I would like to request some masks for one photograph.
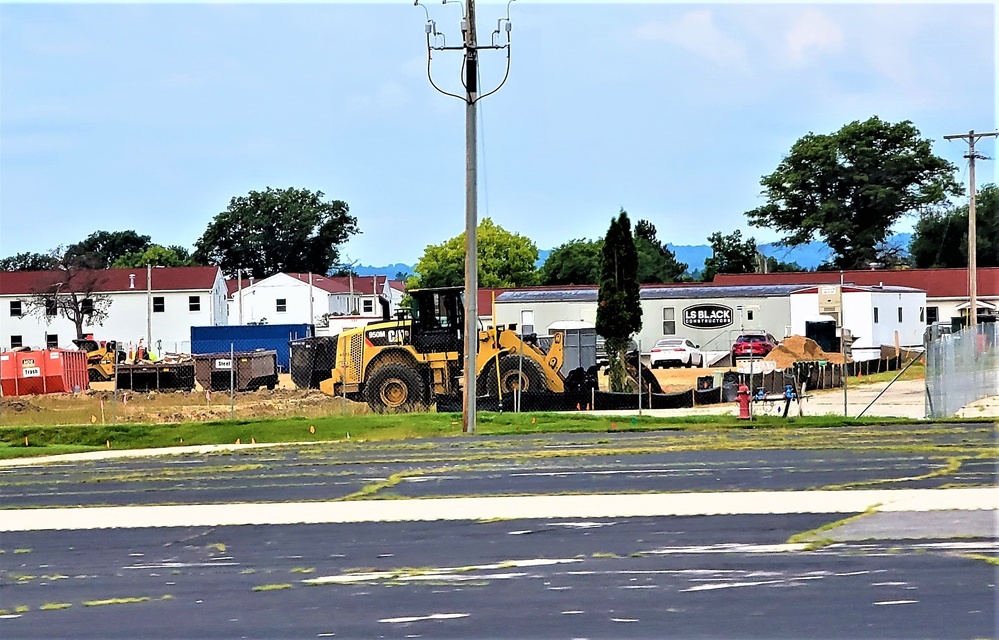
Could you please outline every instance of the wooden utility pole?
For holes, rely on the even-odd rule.
[[[463,433],[474,433],[476,424],[476,403],[477,393],[476,366],[478,339],[478,322],[477,295],[478,291],[477,254],[477,152],[476,103],[478,95],[477,60],[477,43],[475,25],[475,0],[468,0],[464,38],[465,47],[466,139],[465,284],[464,358]]]
[[[974,144],[981,138],[999,136],[999,132],[977,133],[972,129],[967,134],[959,134],[943,136],[946,140],[959,139],[967,140],[969,147],[969,152],[964,157],[969,159],[969,183],[970,190],[968,236],[968,274],[969,296],[969,324],[973,329],[977,324],[977,251],[976,205],[975,159],[988,159],[984,156],[976,153]]]
[[[477,101],[498,91],[505,83],[510,71],[510,37],[509,2],[507,6],[508,15],[497,22],[497,29],[492,32],[490,45],[478,45],[475,20],[475,0],[467,0],[461,27],[463,34],[461,46],[447,46],[425,7],[427,14],[426,30],[428,51],[428,78],[435,89],[446,95],[461,99],[466,103],[465,151],[466,161],[465,234],[464,340],[463,407],[462,432],[474,433],[476,425],[476,399],[477,395],[476,364],[479,332],[478,327],[477,194],[477,136],[476,119]],[[463,95],[442,90],[434,80],[431,70],[432,53],[436,51],[461,50],[464,57],[462,82],[465,90]],[[502,81],[492,90],[481,92],[477,63],[480,49],[506,50],[506,70]],[[506,44],[497,44],[497,40],[505,34]],[[420,7],[420,0],[416,0],[414,4]]]

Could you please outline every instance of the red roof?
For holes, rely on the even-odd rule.
[[[873,285],[902,286],[925,290],[929,298],[961,298],[969,296],[968,271],[962,268],[940,268],[936,269],[862,270],[847,270],[842,272],[844,282],[859,285]],[[839,284],[841,271],[818,271],[814,272],[786,272],[763,274],[716,274],[712,284],[723,285],[812,284]],[[979,268],[977,290],[979,296],[999,297],[999,267]]]
[[[102,293],[123,292],[131,290],[147,291],[147,271],[145,267],[124,269],[109,269],[77,272],[68,286],[63,288],[64,291],[80,290],[83,282],[93,282],[94,286],[89,290]],[[214,265],[209,267],[173,267],[153,268],[151,274],[151,289],[155,291],[190,290],[209,290],[213,288],[220,269]],[[0,272],[0,295],[29,295],[47,291],[62,280],[65,276],[64,272],[57,270],[37,271]]]

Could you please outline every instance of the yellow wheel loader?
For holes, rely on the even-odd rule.
[[[102,382],[111,381],[115,375],[115,364],[124,362],[126,355],[118,346],[117,341],[98,342],[89,335],[82,339],[76,339],[72,341],[79,349],[87,352],[87,361],[88,377],[91,382]]]
[[[409,317],[389,318],[387,305],[383,303],[383,319],[362,327],[343,331],[337,338],[334,351],[334,364],[330,378],[320,383],[320,389],[325,393],[367,403],[376,412],[422,411],[428,408],[438,396],[458,396],[461,392],[464,357],[464,306],[461,287],[417,289],[409,293],[412,303]],[[477,331],[476,381],[479,395],[504,396],[518,391],[563,393],[565,389],[565,381],[560,371],[564,356],[562,334],[555,334],[548,349],[543,349],[534,336],[519,336],[514,329],[492,328]]]

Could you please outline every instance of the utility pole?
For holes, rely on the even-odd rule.
[[[147,332],[146,336],[147,342],[146,349],[151,349],[152,347],[151,323],[152,315],[152,292],[151,281],[152,265],[150,261],[147,264]]]
[[[463,406],[462,429],[464,433],[474,433],[476,425],[476,399],[477,395],[476,364],[478,343],[477,266],[477,143],[476,111],[478,100],[494,93],[505,84],[510,68],[510,33],[509,6],[514,0],[507,2],[507,16],[498,20],[496,29],[492,32],[490,45],[480,46],[477,41],[476,27],[475,0],[467,0],[461,26],[463,34],[461,46],[447,46],[444,34],[438,31],[435,22],[430,19],[429,12],[424,6],[427,17],[426,30],[428,53],[428,78],[432,86],[442,93],[465,101],[465,157],[466,161],[465,234],[465,260],[464,319]],[[434,80],[431,70],[432,53],[434,51],[463,51],[463,94],[451,93],[440,88]],[[506,71],[500,84],[487,93],[481,94],[479,90],[478,65],[478,51],[485,49],[506,49]],[[505,31],[506,44],[497,45],[495,39]],[[414,5],[420,6],[420,0],[415,0]]]
[[[968,273],[969,295],[969,325],[974,330],[977,325],[977,252],[976,207],[975,159],[988,159],[975,151],[975,142],[984,137],[994,137],[999,136],[999,132],[979,133],[971,130],[966,134],[959,134],[943,136],[946,140],[959,139],[967,140],[969,147],[969,152],[964,157],[969,159],[969,174],[970,190],[968,236]]]
[[[477,291],[478,287],[477,268],[477,147],[476,102],[478,94],[477,83],[477,60],[474,0],[467,0],[467,20],[465,28],[466,147],[465,256],[465,297],[464,348],[465,352],[463,410],[463,433],[474,433],[476,424],[476,408],[477,390],[476,369],[478,328]]]

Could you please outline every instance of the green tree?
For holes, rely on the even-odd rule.
[[[112,232],[104,231],[96,231],[83,240],[66,248],[64,257],[78,266],[84,266],[94,269],[104,269],[109,268],[120,258],[136,253],[141,253],[151,246],[150,236],[140,235],[132,230]]]
[[[600,276],[600,264],[603,241],[599,240],[594,241],[582,239],[574,239],[555,248],[548,256],[540,270],[540,283],[546,285],[575,285],[598,284]]]
[[[909,248],[912,264],[917,267],[968,267],[968,224],[969,206],[965,205],[948,211],[925,214],[916,224]],[[999,267],[999,188],[994,184],[987,184],[976,192],[976,264],[981,267]]]
[[[638,279],[640,283],[668,283],[682,280],[684,275],[688,268],[688,264],[677,261],[675,253],[667,248],[666,244],[659,241],[655,227],[651,222],[644,220],[639,220],[635,226],[634,237],[634,242],[638,258]]]
[[[500,288],[536,285],[539,281],[536,266],[538,251],[534,242],[525,236],[511,232],[496,224],[488,217],[479,222],[476,234],[477,244],[478,282],[481,288]],[[415,273],[407,281],[408,288],[459,286],[464,283],[465,249],[465,234],[463,233],[437,245],[428,245],[414,268]]]
[[[708,240],[712,250],[712,256],[706,259],[704,268],[701,274],[701,279],[706,282],[712,281],[717,273],[728,273],[735,274],[756,272],[759,262],[759,253],[756,241],[753,236],[743,241],[741,231],[737,230],[730,234],[724,235],[717,231],[709,236]]]
[[[137,252],[118,258],[111,267],[118,268],[128,268],[143,267],[147,265],[174,267],[185,266],[191,266],[193,262],[190,253],[185,248],[175,245],[169,247],[153,244],[143,251]]]
[[[767,203],[746,213],[751,225],[786,232],[781,244],[792,247],[803,244],[819,235],[835,253],[832,265],[837,268],[866,268],[870,262],[879,262],[878,247],[885,242],[889,229],[903,216],[945,202],[949,195],[959,195],[962,190],[954,178],[955,166],[932,153],[930,140],[920,138],[919,132],[908,120],[894,125],[873,117],[863,122],[855,121],[828,135],[809,134],[798,140],[774,172],[760,180]]]
[[[638,256],[628,214],[622,209],[617,217],[613,218],[603,243],[596,323],[596,332],[604,338],[609,365],[609,383],[612,391],[626,391],[625,353],[632,335],[641,329],[642,321],[638,275]]]
[[[265,191],[251,191],[248,195],[232,198],[226,211],[218,213],[195,245],[194,260],[201,264],[219,265],[227,276],[233,277],[239,269],[245,269],[251,277],[261,278],[282,272],[312,272],[326,274],[338,261],[340,244],[359,231],[356,218],[348,214],[348,204],[339,200],[325,201],[323,192],[295,188],[277,189],[267,187]]]
[[[58,260],[51,255],[38,253],[24,252],[11,256],[0,259],[0,271],[34,271],[55,269],[58,264]]]

